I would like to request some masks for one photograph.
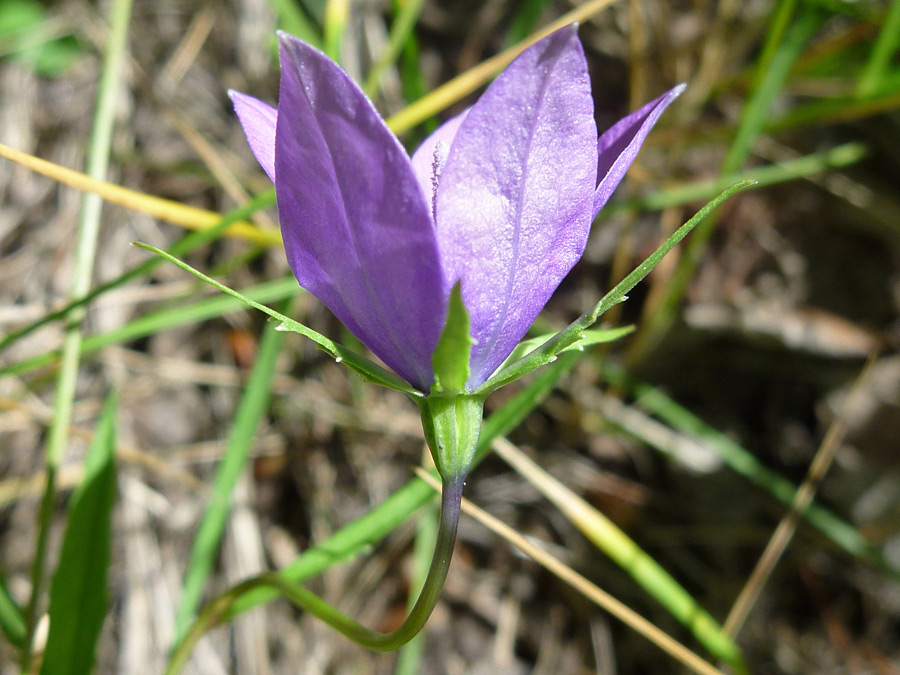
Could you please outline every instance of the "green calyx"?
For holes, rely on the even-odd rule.
[[[432,358],[435,379],[430,392],[425,398],[415,400],[420,409],[425,436],[437,467],[444,481],[461,481],[467,475],[475,453],[483,415],[484,396],[471,394],[465,389],[469,375],[469,362],[471,351],[470,321],[462,298],[461,287],[458,281],[452,289],[448,303],[448,312],[445,324]]]
[[[444,481],[460,480],[468,474],[475,454],[482,424],[484,397],[466,394],[451,396],[432,395],[418,400],[424,432],[435,463]]]

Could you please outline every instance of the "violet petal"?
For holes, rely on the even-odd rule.
[[[461,280],[463,297],[472,322],[473,345],[469,389],[482,384],[510,353],[561,281],[582,254],[590,227],[597,166],[597,136],[586,60],[573,25],[551,35],[524,51],[494,82],[469,112],[455,137],[438,186],[435,211],[438,242],[448,284]]]
[[[644,141],[656,122],[671,102],[681,94],[686,85],[680,84],[619,121],[602,134],[598,142],[598,185],[594,197],[593,216],[597,215],[613,193],[637,155]]]
[[[234,91],[230,91],[234,109],[239,119],[253,154],[270,179],[275,183],[275,145],[277,110],[271,106],[251,96]]]
[[[430,211],[405,151],[354,81],[324,54],[283,32],[280,36],[282,73],[275,153],[277,203],[288,261],[300,284],[316,296],[384,362],[417,388],[427,391],[433,380],[431,357],[445,320],[447,298]]]
[[[445,122],[427,137],[412,155],[411,162],[418,181],[428,202],[433,205],[434,201],[434,190],[442,167],[446,160],[451,146],[458,130],[468,113],[468,109]],[[442,144],[443,148],[438,148],[438,144]]]

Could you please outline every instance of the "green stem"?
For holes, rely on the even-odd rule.
[[[383,76],[388,67],[396,61],[403,49],[413,29],[424,4],[424,0],[407,0],[401,4],[391,25],[388,45],[367,75],[363,89],[369,97],[373,98],[379,93]]]
[[[277,329],[277,324],[269,323],[265,329],[256,361],[234,417],[225,454],[218,468],[211,494],[193,540],[186,574],[182,587],[182,594],[176,613],[176,642],[183,638],[200,604],[208,576],[213,567],[232,506],[232,496],[238,480],[247,465],[256,431],[269,408],[271,383],[285,333]],[[290,313],[290,301],[285,301],[281,309]]]
[[[870,53],[870,57],[859,80],[857,90],[857,96],[861,98],[870,96],[878,92],[885,74],[889,69],[892,57],[900,45],[900,0],[893,0],[889,8],[878,37]]]
[[[198,640],[227,614],[232,605],[244,594],[262,587],[273,588],[302,609],[311,613],[362,646],[373,650],[385,652],[395,650],[405,644],[421,631],[436,605],[447,575],[456,538],[464,480],[463,476],[443,483],[440,522],[432,562],[418,599],[403,624],[394,631],[387,633],[371,630],[338,610],[314,593],[273,571],[245,581],[221,595],[204,608],[185,638],[175,650],[164,674],[175,675],[184,666]]]

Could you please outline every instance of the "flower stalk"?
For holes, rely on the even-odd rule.
[[[484,397],[465,394],[451,396],[430,396],[415,400],[420,409],[424,433],[435,463],[441,476],[447,481],[465,480],[472,465],[480,432],[483,415]]]
[[[394,651],[408,642],[421,631],[437,603],[447,575],[455,542],[460,513],[464,476],[451,480],[443,480],[440,522],[432,562],[417,601],[402,625],[392,632],[384,633],[370,629],[340,611],[306,588],[289,580],[277,573],[269,572],[247,580],[219,596],[201,611],[185,638],[174,650],[166,670],[166,675],[174,675],[180,672],[200,638],[225,617],[233,604],[244,594],[255,589],[265,587],[273,588],[294,604],[324,621],[355,642],[370,649],[383,652]]]

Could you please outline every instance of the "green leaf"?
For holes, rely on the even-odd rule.
[[[280,29],[295,36],[317,48],[322,48],[322,35],[314,23],[294,0],[269,0],[275,10],[277,17],[277,24]]]
[[[462,299],[460,282],[456,283],[450,295],[446,322],[432,357],[435,380],[432,391],[437,394],[451,395],[464,392],[469,375],[469,361],[473,342],[470,333],[470,320]]]
[[[22,612],[8,591],[5,580],[0,574],[0,628],[12,644],[20,647],[26,636],[26,626],[24,617]]]
[[[283,340],[283,335],[276,324],[270,323],[264,331],[256,361],[233,419],[225,454],[218,468],[206,508],[198,526],[192,545],[176,617],[176,642],[183,638],[201,601],[208,577],[214,565],[232,506],[232,495],[241,473],[245,470],[258,428],[269,407],[272,380]],[[290,300],[283,305],[290,306]]]
[[[111,519],[116,489],[115,456],[115,416],[117,407],[116,396],[111,392],[104,406],[85,464],[85,475],[71,501],[68,523],[59,563],[51,585],[49,610],[50,626],[47,646],[41,670],[41,675],[87,675],[92,671],[95,647],[104,619],[109,598],[107,582],[111,543]]]
[[[20,33],[35,29],[46,17],[46,11],[37,0],[5,0],[0,6],[0,41],[6,41]]]
[[[7,55],[16,60],[31,65],[36,73],[44,77],[55,77],[63,72],[84,55],[85,51],[76,38],[71,35],[56,37],[51,27],[48,13],[41,3],[34,0],[4,0],[0,5],[0,55]]]

